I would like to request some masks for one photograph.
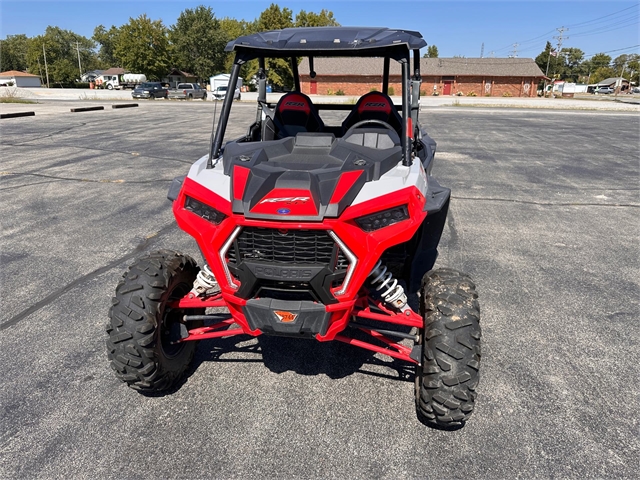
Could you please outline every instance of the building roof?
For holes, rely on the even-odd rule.
[[[618,81],[627,82],[628,82],[628,80],[621,77],[612,77],[603,80],[596,85],[603,86],[609,86],[618,82]]]
[[[426,76],[486,76],[490,77],[503,76],[530,77],[545,78],[543,73],[533,59],[527,58],[420,58],[421,75]],[[350,58],[338,57],[330,58],[324,57],[322,58],[314,58],[314,68],[319,75],[381,75],[383,71],[383,58]],[[390,75],[401,75],[400,63],[393,61],[390,64]],[[309,66],[308,61],[305,57],[299,67],[300,75],[309,74]]]
[[[0,77],[38,77],[38,75],[36,75],[24,72],[13,70],[10,71],[0,72]]]
[[[335,54],[329,52],[344,51],[347,56],[368,50],[405,45],[410,49],[419,49],[427,45],[419,32],[375,27],[305,27],[303,28],[290,28],[258,33],[241,37],[228,43],[225,50],[230,51],[245,48],[251,49],[270,50],[274,53],[283,51],[307,53],[316,50],[321,50],[329,54]]]
[[[192,78],[198,77],[194,74],[192,74],[187,72],[181,71],[177,69],[172,69],[167,75],[167,76],[174,75],[178,75],[186,77],[194,77]]]
[[[108,69],[101,72],[101,75],[120,75],[126,73],[124,69],[122,68],[117,67],[113,67]]]

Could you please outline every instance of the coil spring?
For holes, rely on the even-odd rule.
[[[190,293],[196,295],[194,296],[199,296],[208,291],[217,287],[218,284],[212,272],[206,263],[198,273],[196,278],[194,281],[193,287]]]
[[[381,261],[379,260],[369,275],[369,277],[373,277],[371,283],[380,294],[385,302],[392,304],[397,307],[400,308],[406,304],[406,296],[403,288],[393,276],[388,270],[386,266],[383,266]],[[397,304],[398,301],[403,304],[402,306]],[[384,292],[380,291],[387,288]]]

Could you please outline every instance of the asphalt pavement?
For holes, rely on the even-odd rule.
[[[568,112],[474,108],[423,108],[422,121],[439,145],[433,174],[454,192],[436,266],[461,269],[475,278],[481,299],[483,355],[475,414],[463,429],[451,432],[428,429],[416,419],[413,400],[413,371],[407,365],[345,345],[268,337],[246,337],[200,342],[191,375],[175,393],[160,397],[143,397],[119,382],[107,364],[104,327],[115,286],[128,264],[140,253],[169,247],[201,258],[195,242],[175,226],[166,192],[173,177],[186,174],[190,164],[207,152],[213,118],[213,103],[142,102],[139,108],[0,119],[0,478],[582,478],[636,478],[639,454],[638,320],[640,316],[640,117],[635,113]],[[234,103],[228,138],[240,136],[255,116],[255,104]]]

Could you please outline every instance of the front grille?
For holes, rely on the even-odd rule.
[[[296,264],[322,264],[331,265],[337,254],[337,269],[346,269],[348,265],[346,259],[331,237],[323,230],[297,230],[293,229],[285,230],[251,227],[245,227],[238,236],[233,247],[228,251],[228,260],[232,263],[237,263],[239,254],[241,259],[269,263]]]

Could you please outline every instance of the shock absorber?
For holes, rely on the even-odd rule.
[[[198,274],[194,281],[192,290],[189,293],[189,297],[192,298],[202,296],[212,291],[218,289],[218,284],[215,278],[208,265],[205,264]]]
[[[381,261],[379,260],[369,275],[370,281],[371,283],[380,294],[384,301],[403,312],[409,308],[407,304],[407,297],[402,286],[398,284],[398,282],[388,270],[386,266],[383,266]]]

